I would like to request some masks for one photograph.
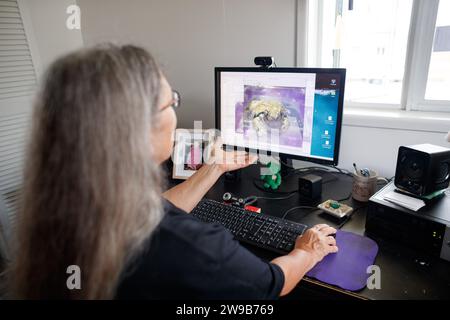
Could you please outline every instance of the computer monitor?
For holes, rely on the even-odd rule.
[[[269,154],[275,153],[284,158],[304,160],[327,165],[338,165],[346,69],[292,68],[245,68],[217,67],[215,71],[216,117],[216,128],[220,130],[224,145],[251,150],[265,151]]]

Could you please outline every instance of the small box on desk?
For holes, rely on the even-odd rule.
[[[322,192],[322,177],[311,174],[307,174],[299,178],[298,185],[299,183],[299,193],[301,197],[312,200],[316,200],[321,198]]]

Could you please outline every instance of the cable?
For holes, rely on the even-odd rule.
[[[328,180],[323,181],[322,184],[326,184],[334,181],[336,181],[339,179],[336,177],[333,178]]]
[[[318,167],[304,167],[306,168],[301,168],[293,169],[295,168],[290,169],[290,173],[289,171],[285,176],[285,178],[291,175],[292,174],[300,173],[304,172],[313,171],[324,171],[328,172],[328,170],[323,170],[326,168]]]
[[[270,197],[256,196],[257,199],[270,200],[283,200],[288,199],[295,195],[298,192],[296,191],[292,192],[289,196],[283,197]]]
[[[333,165],[331,166],[330,167],[338,171],[339,173],[353,177],[353,174],[349,171],[348,170],[339,168]]]
[[[353,173],[345,169],[340,168],[333,165],[323,166],[314,166],[299,168],[295,168],[290,164],[285,162],[281,159],[279,159],[279,162],[285,166],[288,170],[288,172],[283,176],[281,177],[285,178],[293,174],[298,173],[303,173],[311,171],[321,171],[332,174],[333,173],[337,173],[349,176],[349,177],[353,177]],[[331,171],[331,169],[336,171],[335,172]]]
[[[343,222],[341,222],[338,226],[337,225],[335,229],[341,229],[349,220],[350,222],[351,217],[353,213],[350,215],[345,217]]]
[[[351,213],[350,215],[346,216],[346,217],[343,222],[342,222],[335,228],[337,229],[341,229],[352,217],[357,211],[368,206],[365,205],[354,209]]]
[[[310,206],[296,206],[298,207],[294,207],[289,209],[282,215],[282,219],[285,219],[289,213],[295,210],[301,209],[318,210],[319,210],[319,208]]]
[[[335,166],[321,167],[315,166],[311,166],[313,167],[307,167],[295,169],[293,169],[285,176],[289,176],[293,173],[304,173],[312,171],[320,171],[331,174],[342,174],[353,178],[353,174],[348,171],[344,169],[339,168]],[[337,170],[333,171],[329,169]]]
[[[298,192],[293,192],[289,195],[284,197],[274,197],[256,196],[249,196],[245,198],[244,197],[244,201],[245,205],[250,205],[254,203],[258,200],[260,199],[265,200],[283,200],[288,199],[295,195]]]
[[[350,193],[347,197],[340,199],[334,201],[340,202],[345,201],[350,199],[352,195],[352,192],[350,192]]]

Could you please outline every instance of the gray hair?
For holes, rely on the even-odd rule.
[[[19,217],[17,250],[12,269],[12,289],[16,297],[36,299],[44,298],[93,299],[112,298],[127,263],[137,254],[162,218],[161,189],[161,176],[158,164],[153,160],[151,134],[157,124],[157,109],[162,75],[155,61],[146,50],[132,46],[103,45],[73,53],[59,59],[50,67],[35,106],[31,141],[29,146],[25,178],[23,207]],[[66,286],[66,268],[70,265],[78,265],[81,270],[81,290],[69,290]]]

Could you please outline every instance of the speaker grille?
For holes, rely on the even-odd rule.
[[[395,182],[396,186],[410,192],[417,194],[421,194],[423,191],[424,180],[426,179],[428,160],[421,153],[414,150],[408,149],[400,149],[397,167],[396,177]]]
[[[420,181],[423,177],[425,169],[425,160],[418,155],[414,152],[404,152],[404,153],[401,159],[402,169],[403,174],[409,179],[416,181]]]

